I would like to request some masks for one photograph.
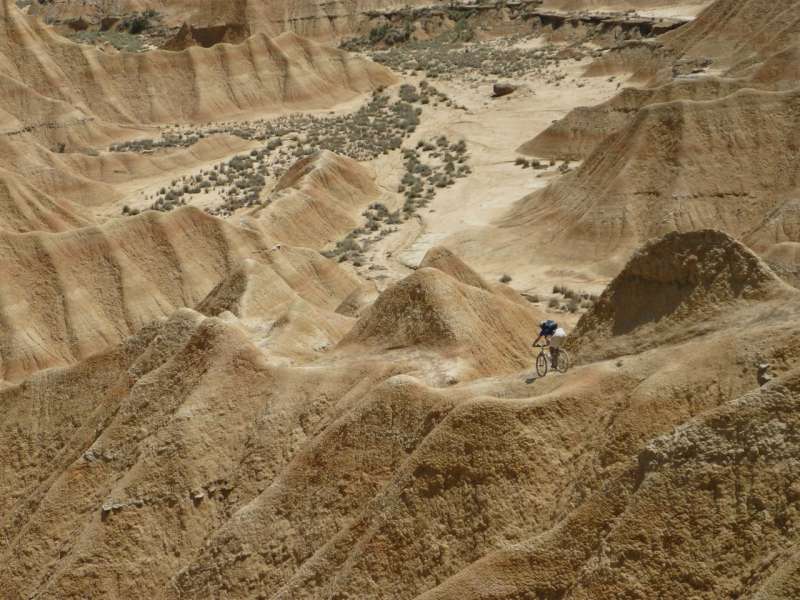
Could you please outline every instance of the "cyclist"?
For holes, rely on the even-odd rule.
[[[540,332],[533,344],[536,347],[540,339],[544,338],[546,344],[550,349],[551,364],[554,369],[558,369],[558,360],[561,347],[566,338],[566,333],[563,328],[559,327],[556,321],[550,319],[540,322]]]

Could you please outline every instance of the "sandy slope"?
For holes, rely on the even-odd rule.
[[[375,180],[375,174],[354,160],[328,151],[322,151],[314,155],[300,160],[291,167],[276,184],[270,195],[270,202],[268,206],[256,209],[249,215],[272,237],[290,244],[322,249],[341,239],[352,230],[361,225],[361,213],[370,203],[379,199],[381,195]]]
[[[164,216],[151,212],[98,227],[79,229],[61,234],[2,234],[0,245],[4,286],[0,292],[0,315],[4,324],[0,354],[0,368],[4,379],[15,380],[39,369],[70,364],[115,345],[150,321],[171,314],[177,307],[194,307],[218,284],[220,279],[231,274],[245,257],[258,259],[270,276],[283,283],[284,293],[332,311],[358,286],[349,276],[315,252],[282,246],[273,252],[274,241],[252,231],[235,228],[196,209],[184,208]]]
[[[664,36],[666,45],[683,55],[712,56],[730,64],[735,61],[751,61],[758,58],[762,59],[784,48],[797,44],[800,30],[800,15],[797,11],[797,3],[793,0],[717,0],[706,9],[688,26]]]
[[[370,249],[365,260],[385,267],[388,279],[364,285],[369,268],[344,267],[316,251],[346,233],[375,198],[396,207],[401,158],[387,154],[365,166],[326,152],[303,160],[285,173],[270,204],[237,227],[192,207],[109,220],[125,194],[248,148],[246,141],[221,136],[153,156],[49,150],[57,139],[78,145],[153,133],[139,123],[155,119],[146,85],[164,84],[170,119],[207,113],[254,115],[308,98],[334,102],[376,85],[388,74],[358,59],[290,36],[176,54],[108,55],[68,45],[9,9],[1,33],[0,71],[16,82],[1,104],[3,126],[20,127],[30,98],[32,116],[60,126],[10,135],[0,145],[7,191],[0,198],[0,575],[4,598],[76,598],[387,599],[794,598],[798,589],[800,494],[797,483],[800,334],[800,292],[793,286],[798,257],[797,157],[798,91],[792,88],[793,49],[743,63],[742,17],[750,15],[792,27],[787,4],[719,0],[696,20],[700,29],[673,36],[688,48],[714,48],[737,64],[729,77],[628,92],[604,105],[594,136],[575,140],[584,162],[566,174],[515,166],[516,148],[577,106],[609,100],[619,82],[581,78],[588,61],[570,62],[559,85],[531,79],[509,98],[489,100],[489,85],[440,84],[463,109],[428,108],[410,144],[439,135],[466,139],[474,174],[441,193],[428,208]],[[571,370],[531,378],[532,340],[545,310],[494,280],[507,271],[515,286],[547,291],[555,282],[607,288],[570,333]],[[317,13],[318,4],[258,4],[265,23]],[[764,82],[755,89],[726,88],[733,76]],[[128,108],[118,98],[130,89],[116,77],[137,77]],[[192,88],[199,74],[209,75],[210,95]],[[135,126],[127,130],[108,121],[127,119]]]
[[[0,52],[3,56],[0,72],[20,81],[38,93],[67,103],[86,113],[114,122],[141,123],[216,119],[254,109],[278,108],[288,104],[311,107],[348,99],[377,85],[390,83],[393,79],[386,70],[369,62],[290,34],[271,38],[259,33],[239,45],[224,44],[210,48],[192,48],[179,52],[157,51],[138,54],[106,52],[73,43],[54,34],[39,21],[24,18],[9,0],[3,0],[2,18],[5,24],[0,41]]]
[[[706,314],[705,327],[682,341],[592,364],[526,386],[517,376],[483,378],[440,389],[402,373],[415,368],[413,354],[401,360],[374,350],[372,360],[337,352],[311,365],[280,367],[270,364],[239,327],[183,309],[106,352],[68,368],[41,373],[0,393],[5,415],[0,443],[10,495],[5,496],[2,574],[10,596],[73,597],[90,586],[111,598],[145,592],[154,598],[359,596],[363,597],[502,598],[531,591],[575,598],[632,593],[679,598],[690,592],[706,597],[791,585],[791,575],[779,570],[796,550],[795,513],[797,501],[785,463],[799,449],[793,431],[797,386],[791,366],[798,356],[798,293],[786,288],[776,296],[747,294]],[[729,275],[717,276],[715,241],[726,237],[710,233],[669,237],[661,242],[698,257],[696,264],[664,260],[660,245],[647,246],[625,272],[638,273],[647,261],[663,279],[681,280],[699,272],[699,284],[711,282],[708,303],[722,298],[714,281],[747,282],[755,290],[769,290],[775,276],[746,249],[730,241]],[[447,274],[479,284],[479,277],[445,255],[441,271],[429,266],[414,276],[454,282],[446,313],[464,314],[489,292]],[[634,306],[629,313],[646,326],[667,318],[680,329],[684,307],[658,317]],[[755,363],[767,359],[782,377],[756,392]],[[505,339],[492,327],[482,336],[466,336],[463,343],[478,350]],[[635,302],[637,291],[626,273],[612,287],[620,302]],[[33,415],[47,425],[44,438],[32,438]],[[620,332],[620,347],[633,349],[636,333]],[[421,360],[450,360],[446,345]],[[397,313],[400,327],[414,326],[415,318]],[[389,289],[374,310],[399,295]],[[584,332],[602,333],[588,316]],[[772,310],[772,322],[753,320]],[[763,567],[763,556],[782,556]]]
[[[521,201],[506,223],[521,236],[537,230],[539,239],[569,238],[570,245],[551,244],[539,252],[565,258],[590,255],[597,259],[597,268],[614,271],[642,241],[670,230],[684,231],[706,227],[720,227],[736,236],[743,236],[796,191],[798,183],[793,161],[784,152],[796,135],[797,91],[772,93],[744,90],[721,99],[702,102],[680,101],[649,105],[640,110],[625,128],[605,139],[576,171],[543,191]]]

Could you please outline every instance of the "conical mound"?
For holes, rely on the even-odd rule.
[[[435,268],[423,268],[384,291],[370,308],[364,313],[341,343],[344,347],[363,346],[387,350],[420,347],[453,353],[464,357],[481,371],[521,368],[530,362],[530,341],[535,335],[540,316],[537,312],[527,306],[510,301],[503,294],[465,284]]]
[[[763,300],[786,286],[753,252],[723,232],[711,229],[684,233],[671,233],[647,244],[634,255],[623,270],[609,285],[593,308],[580,319],[573,336],[582,351],[593,352],[615,348],[621,354],[629,344],[628,350],[642,349],[644,343],[655,344],[663,342],[665,337],[677,338],[684,334],[694,334],[713,328],[713,320],[728,303],[740,300]]]
[[[434,268],[449,275],[463,284],[490,291],[490,287],[486,281],[462,260],[452,252],[443,246],[435,246],[427,251],[419,265],[419,268]]]

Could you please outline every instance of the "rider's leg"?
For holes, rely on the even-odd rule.
[[[555,370],[558,366],[559,348],[551,346],[550,348],[551,362],[552,366]]]

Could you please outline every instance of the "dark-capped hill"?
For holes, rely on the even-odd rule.
[[[713,330],[715,321],[724,305],[740,300],[765,300],[782,290],[790,290],[759,257],[739,242],[722,232],[714,230],[701,230],[685,233],[671,233],[648,243],[634,255],[623,270],[608,286],[592,309],[581,318],[572,337],[584,358],[591,356],[628,354],[656,345]],[[726,310],[725,315],[732,315],[733,311]]]

